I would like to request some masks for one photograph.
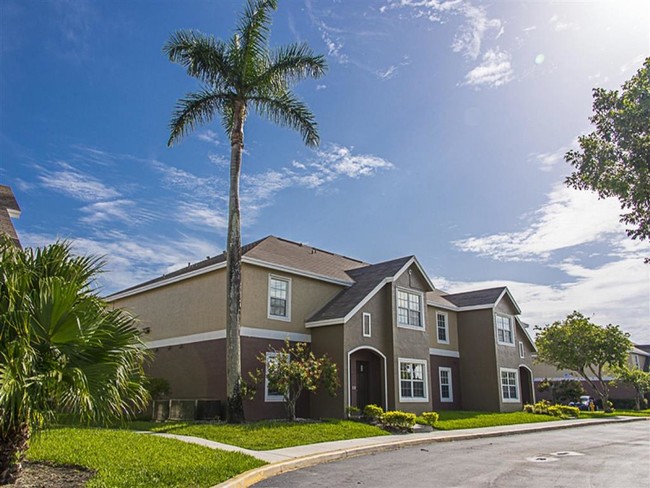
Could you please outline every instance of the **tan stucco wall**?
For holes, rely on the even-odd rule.
[[[151,331],[144,337],[146,341],[150,341],[217,330],[225,329],[225,298],[225,286],[226,274],[224,269],[204,274],[114,301],[114,306],[125,308],[139,317],[142,327],[150,327]]]
[[[304,326],[305,319],[329,302],[344,286],[320,281],[309,278],[247,264],[242,265],[242,280],[243,284],[242,297],[242,326],[303,333],[307,332]],[[272,319],[268,319],[268,287],[270,275],[291,279],[291,306],[290,321]]]
[[[495,342],[492,309],[462,312],[458,314],[458,333],[460,360],[461,388],[463,395],[463,409],[470,410],[499,411],[500,405],[500,380],[496,362]]]
[[[429,346],[433,348],[455,351],[458,351],[458,321],[456,312],[437,308],[435,306],[427,305],[427,325],[430,330],[429,335],[431,340]],[[446,313],[448,318],[448,334],[449,344],[442,343],[438,342],[437,335],[437,323],[436,314],[437,312]]]

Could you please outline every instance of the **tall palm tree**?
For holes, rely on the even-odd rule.
[[[171,134],[167,145],[172,145],[198,125],[206,123],[219,114],[231,143],[229,205],[227,245],[227,317],[226,321],[227,377],[227,417],[229,422],[238,423],[244,420],[241,386],[240,316],[241,312],[241,241],[239,187],[244,141],[244,123],[250,109],[278,124],[292,128],[300,132],[307,146],[317,146],[319,141],[316,122],[308,107],[289,90],[292,84],[307,77],[318,78],[326,72],[326,62],[322,55],[315,55],[306,44],[294,44],[271,50],[269,46],[271,11],[277,9],[277,0],[249,0],[234,34],[228,43],[193,31],[181,31],[173,34],[164,49],[170,60],[183,66],[189,75],[198,78],[202,83],[201,89],[179,100],[170,124]]]
[[[86,420],[105,421],[139,410],[147,403],[148,395],[143,385],[143,361],[147,356],[135,325],[135,319],[120,309],[113,309],[92,290],[93,279],[101,269],[102,262],[96,258],[72,256],[68,243],[56,243],[41,249],[19,249],[5,236],[0,236],[0,484],[13,482],[19,475],[31,433],[53,419],[56,412],[76,413]]]

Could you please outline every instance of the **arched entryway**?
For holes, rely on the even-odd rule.
[[[352,350],[348,354],[348,404],[361,409],[369,404],[376,404],[386,409],[387,400],[386,391],[386,357],[378,350],[369,346],[363,346]]]
[[[533,377],[532,372],[529,367],[520,364],[519,369],[519,381],[521,389],[521,398],[523,404],[535,404],[535,399]]]

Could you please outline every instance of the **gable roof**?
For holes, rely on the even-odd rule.
[[[242,246],[242,262],[260,265],[270,265],[289,272],[302,272],[317,278],[333,280],[349,286],[354,283],[345,270],[369,265],[361,261],[332,253],[306,245],[273,236],[268,236],[251,243]],[[226,263],[226,251],[218,255],[187,266],[131,287],[119,291],[106,297],[110,300],[119,298],[160,286],[224,267]]]
[[[367,298],[369,299],[379,288],[385,284],[387,279],[393,278],[407,265],[414,259],[414,255],[347,271],[347,275],[354,280],[354,284],[338,293],[335,297],[322,308],[306,320],[306,324],[335,320],[344,321],[347,316]]]
[[[497,303],[506,287],[496,287],[487,289],[444,295],[444,299],[459,307],[471,307],[485,305],[493,305]]]
[[[11,187],[4,185],[0,185],[0,233],[7,234],[16,246],[20,248],[22,247],[11,218],[19,218],[21,211],[11,188]]]

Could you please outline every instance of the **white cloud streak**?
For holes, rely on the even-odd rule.
[[[505,84],[511,81],[514,77],[514,72],[511,65],[511,55],[503,51],[490,49],[483,55],[481,63],[466,74],[464,84],[477,87],[482,86],[497,87]]]
[[[42,186],[53,190],[78,200],[86,202],[93,202],[120,197],[120,193],[116,190],[104,184],[97,179],[74,168],[70,165],[64,162],[59,162],[61,170],[53,171],[45,171],[37,177]]]

